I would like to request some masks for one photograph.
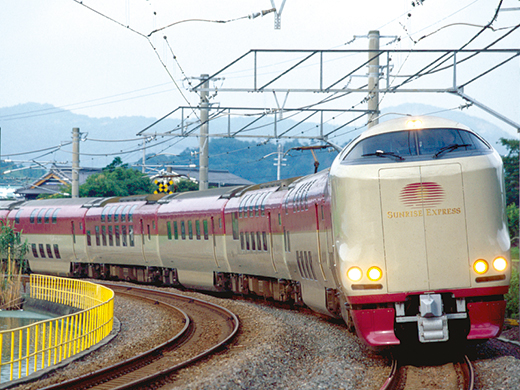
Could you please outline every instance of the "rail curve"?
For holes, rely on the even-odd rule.
[[[123,294],[150,300],[154,304],[160,304],[183,313],[185,323],[183,329],[169,340],[160,345],[134,357],[83,376],[46,387],[45,390],[70,389],[138,389],[162,380],[178,370],[191,364],[221,349],[231,341],[237,333],[239,328],[239,321],[237,316],[226,308],[199,299],[164,291],[112,283],[103,283],[111,288],[118,294]],[[200,321],[212,321],[212,328],[219,327],[220,333],[209,347],[202,342],[204,335],[204,327]]]

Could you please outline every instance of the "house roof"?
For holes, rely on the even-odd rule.
[[[29,199],[33,199],[42,194],[52,194],[61,192],[61,187],[72,183],[72,166],[53,166],[48,172],[28,186],[16,190],[15,193],[24,196]],[[210,169],[208,172],[208,177],[209,185],[218,187],[240,185],[250,185],[255,183],[233,174],[226,170]],[[191,178],[199,182],[199,171],[195,168],[174,167],[171,173],[169,172],[163,176],[179,176]],[[79,185],[85,183],[88,177],[93,174],[102,172],[103,168],[96,168],[82,167],[79,172]]]

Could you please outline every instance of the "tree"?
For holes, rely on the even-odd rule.
[[[144,194],[151,194],[154,190],[154,186],[148,176],[134,169],[128,168],[127,164],[123,164],[120,158],[116,157],[110,164],[105,167],[101,173],[95,174],[88,177],[86,182],[79,187],[80,197],[124,196]]]

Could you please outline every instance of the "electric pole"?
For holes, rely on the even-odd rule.
[[[201,80],[204,80],[200,94],[200,119],[201,123],[200,136],[199,163],[199,190],[204,190],[208,189],[208,118],[209,104],[208,100],[209,76],[208,74],[201,74]]]
[[[368,128],[378,124],[379,108],[379,52],[378,54],[380,36],[379,31],[373,30],[368,33],[369,43],[368,86],[369,93],[368,100],[368,110],[374,111],[368,114]]]
[[[72,131],[72,173],[72,177],[71,194],[72,198],[78,198],[79,196],[79,138],[80,140],[79,133],[79,128],[73,128]]]

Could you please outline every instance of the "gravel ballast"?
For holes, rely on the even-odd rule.
[[[264,303],[247,300],[225,299],[192,292],[181,293],[216,303],[231,310],[241,319],[241,329],[238,336],[226,350],[178,373],[163,389],[265,389],[269,388],[292,389],[379,389],[390,371],[388,353],[379,351],[374,351],[367,347],[341,323],[324,318],[310,312],[276,308]],[[159,344],[169,336],[171,321],[159,307],[117,296],[114,313],[121,323],[121,330],[118,336],[108,345],[58,371],[50,378],[31,384],[21,385],[17,389],[37,389],[56,381],[61,381],[81,375],[144,351],[153,344]],[[476,370],[478,389],[505,389],[520,388],[520,346],[494,340],[469,350]],[[164,290],[178,292],[175,288]],[[517,327],[510,332],[519,332]]]

